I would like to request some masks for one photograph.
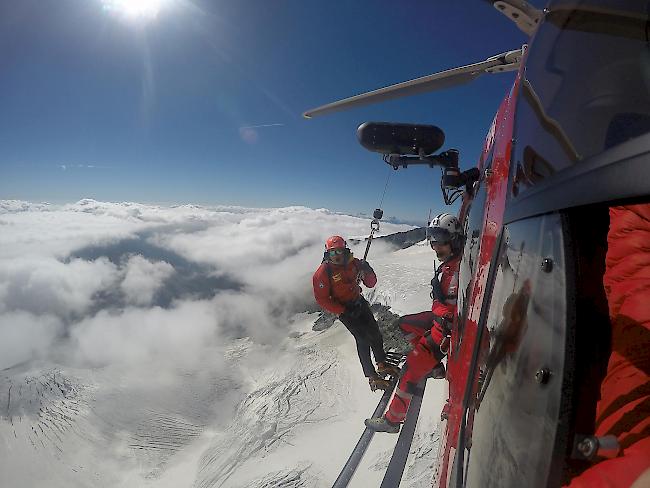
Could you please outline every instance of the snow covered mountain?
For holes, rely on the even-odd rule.
[[[168,208],[134,204],[112,204],[86,200],[65,207],[4,201],[0,207],[0,418],[0,468],[5,486],[299,487],[331,487],[381,394],[371,392],[360,370],[352,337],[338,321],[324,331],[311,330],[319,314],[313,311],[310,279],[322,256],[322,243],[329,234],[364,235],[369,221],[302,207],[275,209],[211,208],[188,206]],[[422,243],[401,250],[377,240],[368,256],[380,279],[376,288],[365,293],[370,302],[387,304],[396,315],[426,310],[430,305],[429,289],[434,253]],[[402,486],[429,486],[436,447],[438,418],[445,396],[445,384],[430,379]],[[397,436],[377,433],[350,486],[378,486]],[[382,224],[382,235],[409,230],[407,225]]]

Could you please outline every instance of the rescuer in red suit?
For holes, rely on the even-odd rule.
[[[404,420],[413,395],[419,382],[428,375],[437,378],[444,378],[444,366],[441,362],[448,349],[448,335],[456,309],[458,281],[458,272],[463,243],[462,227],[458,219],[450,214],[440,214],[432,220],[427,230],[429,243],[441,262],[436,271],[431,283],[433,301],[431,310],[401,317],[398,324],[413,347],[407,357],[400,381],[386,414],[381,418],[366,419],[365,425],[373,430],[392,433],[399,433],[400,423]]]
[[[390,388],[390,382],[379,375],[397,375],[399,370],[386,362],[386,356],[383,346],[383,339],[376,321],[367,301],[362,296],[359,282],[370,288],[374,287],[377,281],[376,274],[367,262],[354,258],[344,239],[339,236],[333,236],[327,239],[323,261],[313,276],[313,288],[316,301],[324,309],[336,315],[351,333],[355,339],[359,358],[364,374],[368,379],[372,390]],[[373,365],[370,353],[371,349],[377,364],[377,370]]]

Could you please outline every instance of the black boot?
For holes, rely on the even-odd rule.
[[[427,376],[428,377],[435,379],[444,379],[446,376],[446,370],[444,364],[441,362],[435,366]]]

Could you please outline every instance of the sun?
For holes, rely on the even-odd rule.
[[[103,9],[120,15],[129,20],[138,21],[152,20],[156,18],[161,10],[169,4],[171,0],[101,0],[103,5]]]

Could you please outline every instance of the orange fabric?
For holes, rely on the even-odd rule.
[[[601,385],[601,398],[597,406],[596,436],[616,435],[623,451],[617,458],[600,462],[570,482],[570,488],[611,488],[628,487],[650,468],[650,204],[611,207],[605,273],[603,281],[608,301],[610,319],[612,326],[612,351],[608,364],[607,374]]]
[[[613,459],[600,462],[577,477],[572,480],[568,488],[629,488],[649,467],[650,439],[647,438],[636,443],[632,446],[624,451],[623,456]],[[640,485],[645,488],[649,485]]]
[[[353,258],[350,262],[345,265],[339,266],[326,262],[322,263],[313,276],[313,289],[315,298],[318,304],[324,309],[335,314],[340,314],[344,312],[346,304],[355,300],[361,295],[361,289],[356,280],[360,269],[360,262],[357,258]],[[364,285],[370,288],[374,287],[377,281],[374,271],[363,273],[362,281]],[[331,280],[327,270],[329,265],[331,272]]]
[[[612,352],[608,365],[607,374],[601,386],[601,400],[597,407],[597,436],[612,434],[617,436],[624,449],[642,437],[650,436],[650,204],[623,207],[610,208],[610,224],[604,281],[612,327]]]

